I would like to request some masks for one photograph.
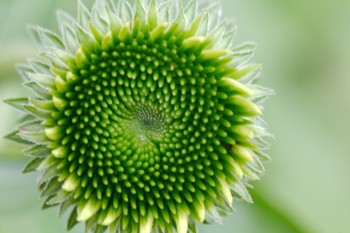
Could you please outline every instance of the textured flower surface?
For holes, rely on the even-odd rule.
[[[68,230],[79,222],[85,222],[86,229],[95,232],[130,232],[134,233],[167,232],[196,232],[196,222],[208,223],[218,221],[232,210],[233,197],[252,202],[247,189],[248,181],[257,179],[263,170],[262,161],[268,158],[263,151],[267,145],[261,137],[267,136],[265,124],[261,118],[261,103],[272,91],[253,84],[260,71],[260,65],[247,63],[254,53],[254,44],[247,43],[237,47],[232,45],[236,29],[232,22],[221,18],[221,6],[217,2],[208,4],[196,0],[187,2],[178,0],[173,1],[139,0],[131,3],[125,0],[102,0],[95,3],[91,12],[79,1],[77,20],[62,12],[58,12],[60,35],[39,27],[31,27],[32,34],[42,49],[40,59],[28,59],[28,63],[17,67],[25,85],[37,94],[32,97],[5,100],[11,105],[26,113],[20,122],[19,129],[6,137],[30,146],[23,152],[32,158],[23,172],[39,171],[41,175],[38,182],[41,194],[45,199],[44,208],[59,205],[61,215],[69,209]]]

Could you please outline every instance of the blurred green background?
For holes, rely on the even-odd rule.
[[[267,101],[264,116],[276,138],[269,151],[273,159],[266,167],[267,171],[260,181],[254,183],[255,188],[252,192],[255,201],[254,205],[236,202],[236,212],[226,219],[223,225],[200,226],[200,232],[209,233],[218,231],[225,233],[350,233],[350,227],[350,95],[350,0],[246,0],[222,0],[224,7],[224,15],[235,18],[239,27],[236,44],[249,40],[257,42],[258,46],[254,62],[262,63],[264,67],[260,83],[275,90],[277,95]],[[0,139],[0,233],[65,233],[65,219],[58,221],[58,209],[40,211],[41,203],[36,188],[36,175],[21,175],[20,172],[26,159],[20,154],[21,148],[16,144]],[[27,91],[21,86],[19,75],[15,72],[14,64],[24,62],[27,57],[35,56],[36,50],[26,31],[27,23],[37,24],[57,31],[55,12],[58,7],[75,15],[76,1],[68,0],[0,0],[0,98],[23,96]],[[0,102],[0,133],[1,137],[14,128],[18,113]],[[83,232],[82,227],[78,226],[71,233]]]

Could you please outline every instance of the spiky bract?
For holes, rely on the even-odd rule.
[[[69,230],[79,221],[86,223],[86,228],[100,233],[108,228],[112,232],[196,232],[195,222],[219,221],[221,216],[232,210],[233,195],[251,202],[246,186],[247,179],[257,179],[263,168],[260,161],[266,157],[262,151],[265,144],[261,138],[267,134],[260,116],[261,112],[259,104],[270,91],[251,84],[259,72],[261,66],[246,64],[254,52],[254,45],[247,43],[238,47],[231,47],[236,28],[230,21],[221,20],[219,4],[203,5],[191,0],[184,8],[182,2],[138,1],[132,6],[125,0],[97,1],[90,13],[80,1],[77,21],[63,12],[58,13],[61,36],[40,27],[32,27],[32,34],[43,48],[41,59],[29,59],[28,64],[18,67],[25,85],[37,93],[36,97],[9,99],[8,103],[27,113],[17,131],[7,137],[32,145],[24,152],[33,158],[23,171],[27,172],[36,170],[40,172],[39,186],[42,196],[46,197],[45,207],[60,205],[61,213],[72,207],[68,225]]]

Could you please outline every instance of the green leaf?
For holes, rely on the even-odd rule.
[[[92,21],[94,23],[90,23],[90,29],[92,24],[97,27],[97,28],[102,34],[106,34],[109,30],[108,24],[103,18],[101,15],[101,13],[105,13],[106,9],[104,7],[101,9],[100,10],[97,2],[95,3],[92,9],[91,15]]]
[[[17,65],[16,68],[17,71],[20,75],[23,81],[26,82],[30,81],[30,79],[28,75],[29,73],[33,73],[34,71],[31,67],[26,64],[20,64],[22,65]]]
[[[24,86],[29,87],[31,89],[37,94],[42,97],[46,99],[51,99],[51,95],[49,94],[49,90],[46,89],[36,83],[37,82],[31,81],[27,81],[29,82],[23,82]]]
[[[27,25],[27,30],[34,43],[39,47],[42,46],[41,41],[40,35],[39,34],[37,30],[36,31],[36,26],[32,25]]]
[[[77,218],[77,208],[78,207],[74,208],[70,215],[68,219],[67,229],[68,231],[70,230],[78,223]]]
[[[128,1],[124,0],[120,0],[117,7],[118,10],[117,15],[119,15],[123,23],[127,22],[132,20],[132,9]]]
[[[223,222],[223,221],[216,208],[217,207],[213,207],[208,210],[207,211],[209,217],[213,219],[212,220],[220,224],[224,223]]]
[[[26,115],[22,117],[17,121],[18,125],[21,125],[26,123],[33,122],[38,120],[37,118],[29,114]]]
[[[46,157],[50,155],[51,154],[51,150],[45,146],[41,145],[34,145],[28,149],[24,150],[24,154],[31,157]]]
[[[57,67],[65,69],[66,68],[65,64],[66,65],[74,64],[75,62],[75,58],[65,50],[57,48],[50,48],[50,50],[55,57],[55,63],[57,59],[58,63],[59,61],[59,65],[57,65]],[[64,63],[65,65],[62,64]]]
[[[76,198],[75,200],[73,197],[71,197],[69,198],[63,202],[61,203],[59,212],[59,216],[62,217],[69,207],[70,207],[78,202]]]
[[[49,30],[42,28],[38,26],[33,26],[35,27],[31,27],[31,30],[37,31],[34,33],[37,33],[40,39],[42,45],[43,45],[46,47],[55,47],[63,49],[64,47],[64,45],[59,36],[53,32]]]
[[[69,69],[67,65],[62,61],[60,59],[54,52],[48,50],[44,50],[46,51],[40,53],[41,56],[49,60],[53,66],[61,70],[68,71]]]
[[[190,0],[186,6],[184,10],[184,12],[187,22],[191,23],[197,18],[198,10],[198,0]]]
[[[53,111],[57,110],[52,101],[44,100],[43,99],[31,98],[29,101],[32,105],[41,110],[46,111]]]
[[[52,75],[43,74],[35,73],[28,73],[28,76],[30,80],[35,82],[41,86],[42,87],[48,90],[52,90],[55,87],[54,82],[54,77],[52,77]]]
[[[80,25],[75,25],[75,32],[77,36],[78,41],[80,44],[81,45],[92,44],[94,41],[91,35],[84,30]]]
[[[211,41],[218,43],[218,44],[219,45],[214,47],[225,48],[229,48],[225,46],[223,46],[223,42],[220,40],[223,38],[225,31],[226,33],[227,25],[227,20],[224,20],[221,24],[217,25],[213,31],[212,31],[208,37],[212,40]]]
[[[40,120],[35,120],[37,121],[33,121],[27,122],[19,126],[20,130],[20,135],[23,132],[35,132],[42,131],[44,130],[44,126],[42,125]]]
[[[69,26],[65,24],[65,25],[62,26],[62,33],[65,45],[68,50],[69,51],[74,55],[79,48],[80,47],[75,34],[74,30]]]
[[[52,156],[46,156],[42,163],[41,163],[37,169],[37,170],[42,171],[40,170],[44,170],[51,166],[55,163],[57,163],[57,159],[56,161],[55,158]],[[40,182],[40,180],[37,182],[42,183],[46,181],[47,180],[44,180]]]
[[[47,111],[42,111],[33,106],[24,106],[25,110],[29,113],[38,118],[43,119],[47,119],[51,117],[51,113]]]
[[[37,168],[43,160],[43,158],[35,158],[29,161],[22,171],[22,173],[27,173],[31,172],[36,171]]]
[[[53,207],[57,205],[58,205],[58,203],[54,204],[48,204],[48,201],[54,197],[56,195],[52,195],[48,197],[47,197],[42,206],[43,211],[45,209],[47,209]]]
[[[89,230],[95,226],[95,225],[98,221],[99,216],[98,214],[94,214],[94,215],[87,220],[86,219],[85,226],[85,232],[88,233]]]
[[[156,2],[155,0],[151,0],[151,1],[148,12],[148,23],[150,27],[150,29],[152,29],[156,27],[157,27],[158,23],[158,15]]]
[[[245,200],[245,201],[249,203],[253,203],[251,196],[248,191],[244,184],[240,181],[237,181],[230,185],[231,190],[235,192],[232,194],[238,194],[238,198],[241,198]]]
[[[33,144],[33,143],[19,136],[19,131],[17,130],[13,132],[9,134],[8,134],[5,136],[3,137],[5,138],[13,141],[16,142],[23,144],[27,144],[29,145]]]
[[[51,180],[52,179],[58,176],[59,174],[57,172],[57,164],[53,164],[53,165],[46,169],[44,173],[41,176],[38,181],[38,184],[41,184]]]
[[[86,30],[90,29],[89,28],[90,14],[88,10],[84,4],[79,0],[78,3],[78,21],[79,25],[80,25]]]
[[[19,134],[21,138],[30,142],[37,144],[45,145],[51,142],[46,136],[45,132],[44,131],[34,132],[29,132],[21,131]]]
[[[28,62],[34,71],[37,73],[47,74],[51,74],[50,67],[47,63],[44,62],[37,59],[30,58],[29,60],[28,58]],[[33,71],[32,71],[28,71],[26,72],[33,73]]]
[[[56,11],[57,22],[58,20],[58,25],[67,25],[68,27],[72,27],[76,22],[76,20],[70,15],[63,11],[59,10]]]
[[[223,36],[219,43],[218,42],[218,47],[223,48],[231,48],[233,42],[236,35],[237,29],[236,25],[235,27],[233,27],[232,31],[226,32]]]
[[[67,192],[63,190],[62,190],[59,192],[54,196],[47,201],[47,204],[50,205],[60,204],[61,203],[68,199],[71,195],[71,192]]]
[[[99,225],[97,225],[94,231],[94,233],[104,233],[107,228],[107,226]]]
[[[55,179],[51,179],[48,183],[45,188],[42,192],[40,196],[41,197],[43,197],[54,194],[55,193],[60,189],[62,184],[56,179],[58,178],[53,178]]]
[[[24,106],[29,104],[28,100],[29,102],[28,98],[9,98],[11,99],[7,99],[3,100],[5,103],[21,111],[25,111],[25,110]]]
[[[244,64],[252,58],[255,52],[256,48],[256,44],[251,42],[246,42],[241,45],[237,47],[236,47],[232,50],[234,59],[231,65],[234,67],[237,67]]]

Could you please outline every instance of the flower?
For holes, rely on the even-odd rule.
[[[195,0],[190,1],[186,6],[179,0],[169,2],[138,0],[132,5],[126,0],[102,0],[95,3],[91,12],[79,1],[78,6],[78,16],[76,20],[65,13],[58,12],[61,35],[40,27],[31,27],[32,35],[41,46],[41,59],[29,59],[27,64],[18,67],[25,86],[33,90],[37,96],[5,100],[7,103],[26,113],[17,129],[8,138],[30,145],[24,152],[32,158],[23,172],[39,171],[41,175],[38,183],[41,194],[45,199],[44,208],[59,205],[61,214],[71,207],[72,211],[68,221],[68,230],[79,222],[85,222],[87,230],[91,229],[95,232],[104,232],[107,228],[112,232],[196,232],[196,222],[222,221],[220,217],[232,211],[233,196],[251,202],[251,198],[246,188],[248,180],[256,180],[264,169],[261,162],[267,158],[263,151],[266,144],[261,137],[268,135],[261,117],[261,103],[271,91],[253,84],[260,71],[260,65],[248,64],[255,47],[251,42],[233,48],[232,43],[236,30],[231,21],[222,20],[220,6],[217,2],[207,5]]]

